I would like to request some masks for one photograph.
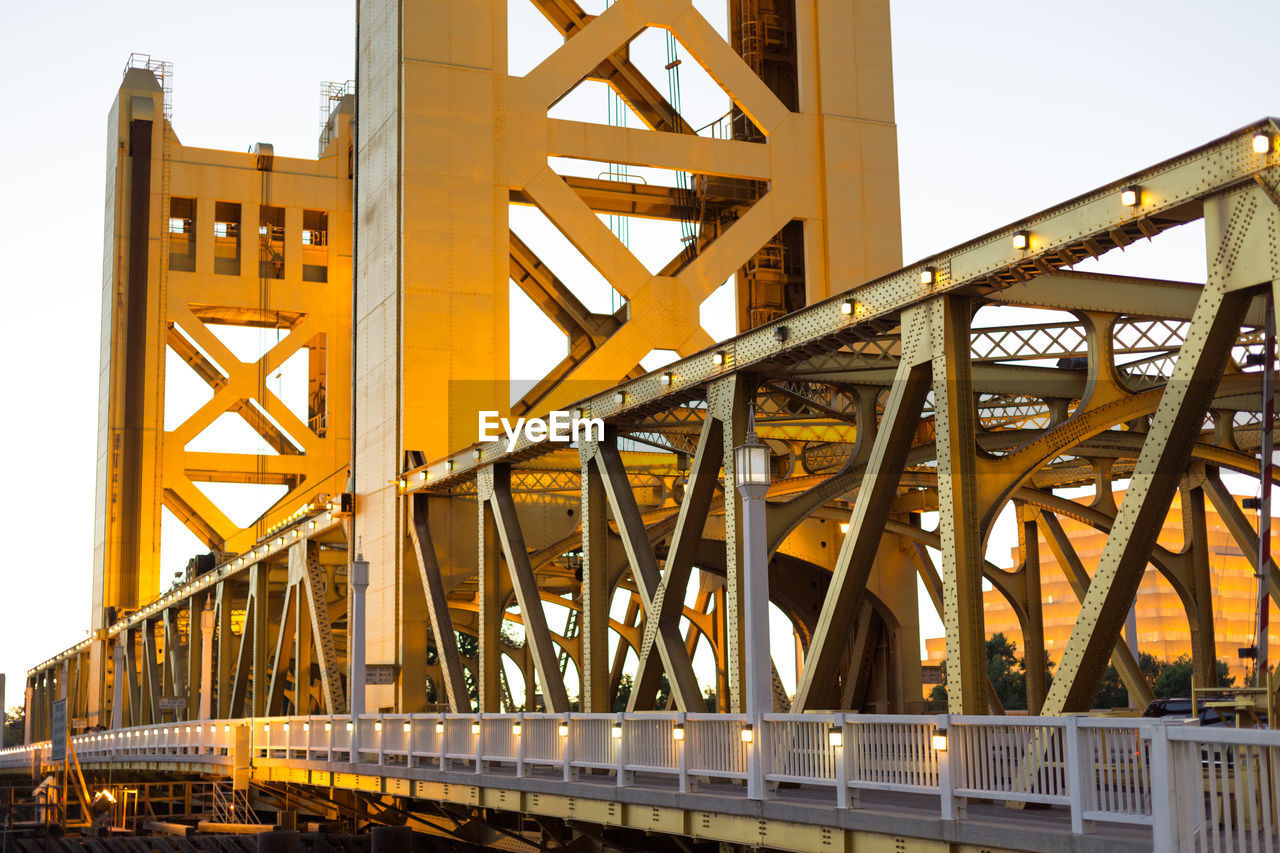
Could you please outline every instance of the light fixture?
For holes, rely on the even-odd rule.
[[[407,483],[405,479],[401,478],[397,480],[397,484],[400,489],[404,489],[407,487]]]
[[[310,726],[309,722],[304,722],[303,725],[303,732],[305,733],[309,733],[310,727]]]
[[[569,727],[567,723],[563,722],[558,725],[558,735],[561,737],[567,737],[569,733]]]
[[[616,403],[621,404],[625,403],[626,397],[626,392],[621,390],[615,392],[614,399]]]
[[[477,721],[471,724],[471,733],[474,735],[479,735],[480,733],[481,727],[480,723]]]
[[[412,728],[411,723],[407,720],[403,725],[403,732],[407,734],[412,732]]]
[[[623,730],[621,723],[614,723],[611,727],[611,739],[621,739]]]
[[[672,727],[672,738],[676,741],[683,741],[685,737],[684,725],[677,723]]]
[[[446,463],[447,470],[451,472],[454,470],[455,464],[453,459],[449,459]]]
[[[935,729],[935,733],[932,735],[931,742],[932,748],[936,751],[946,751],[948,747],[948,741],[946,733]]]
[[[1124,188],[1121,193],[1121,205],[1127,207],[1134,207],[1138,205],[1140,201],[1141,195],[1140,187],[1135,185]]]
[[[347,722],[346,725],[346,731],[348,732],[352,732],[354,727],[352,722]]]
[[[481,457],[481,452],[480,448],[474,448],[472,451],[472,455],[473,459],[479,460]]]
[[[841,726],[833,725],[828,729],[828,741],[830,746],[838,748],[843,746],[843,731]]]
[[[1029,239],[1030,235],[1028,231],[1024,230],[1020,230],[1013,235],[1012,240],[1012,245],[1015,250],[1026,250],[1029,246]]]
[[[382,721],[376,721],[374,727],[376,732],[382,732]]]
[[[713,364],[716,366],[721,366],[725,364],[726,359],[726,355],[724,351],[717,351],[712,355]]]
[[[734,449],[734,477],[737,486],[768,486],[771,480],[770,467],[770,451],[768,446],[757,439],[752,424],[744,443]]]
[[[574,410],[574,418],[580,420],[584,417],[584,409],[578,408]]]
[[[931,285],[935,283],[936,279],[936,268],[930,266],[922,269],[920,275],[920,283],[924,285]]]
[[[189,734],[193,731],[191,726],[186,726],[185,731],[188,735]],[[288,726],[286,723],[285,729],[288,730]]]
[[[841,534],[847,534],[850,526],[848,522],[843,522],[839,524],[839,529]]]
[[[436,734],[443,734],[445,729],[444,721],[437,721],[435,725],[435,730]]]
[[[840,305],[841,315],[849,316],[854,313],[855,303],[851,300],[846,300]]]
[[[324,727],[324,731],[327,732],[331,732],[332,730],[332,723],[330,722],[326,722]]]
[[[270,730],[270,723],[269,722],[263,724],[263,731],[265,732],[269,732]],[[167,733],[167,728],[165,731],[166,735]]]
[[[521,735],[522,730],[522,726],[520,722],[516,722],[512,724],[511,730],[513,735],[517,737]]]
[[[740,731],[740,738],[743,743],[752,743],[754,739],[754,735],[752,726],[748,724],[743,727]]]
[[[1272,143],[1271,135],[1263,132],[1259,132],[1252,137],[1252,149],[1255,154],[1263,155],[1267,154],[1271,151]]]
[[[228,724],[224,726],[224,733],[229,733],[230,731],[230,725]]]
[[[669,371],[662,373],[661,382],[664,386],[668,386],[672,385],[673,381],[673,374]]]

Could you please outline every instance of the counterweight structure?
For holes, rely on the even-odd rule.
[[[986,579],[1012,604],[1025,637],[1030,708],[1052,713],[1087,709],[1109,659],[1137,697],[1145,687],[1120,630],[1148,562],[1176,589],[1190,621],[1198,684],[1216,678],[1212,594],[1200,510],[1212,500],[1245,553],[1256,553],[1256,532],[1219,484],[1222,470],[1257,476],[1264,296],[1280,273],[1277,126],[1269,119],[900,270],[887,3],[823,1],[731,4],[728,42],[687,1],[621,0],[594,18],[566,0],[533,0],[566,41],[524,77],[507,74],[505,3],[450,0],[431,6],[360,2],[359,129],[347,100],[333,114],[328,145],[317,162],[183,149],[162,117],[163,95],[152,71],[130,70],[112,119],[115,261],[107,272],[100,542],[93,638],[29,672],[31,738],[47,735],[49,702],[65,695],[72,717],[117,725],[346,710],[348,566],[358,548],[370,565],[364,657],[378,674],[363,707],[394,712],[677,708],[737,712],[743,707],[742,545],[733,449],[744,441],[750,411],[772,457],[767,519],[771,600],[793,625],[799,674],[794,695],[776,685],[775,708],[919,711],[917,575],[946,624],[949,710],[970,715],[1000,710],[986,676],[982,586]],[[1080,617],[1047,690],[1035,530],[1063,514],[1110,533],[1097,565],[1079,566]],[[731,98],[726,134],[696,133],[631,59],[627,44],[648,27],[668,30]],[[592,313],[508,225],[511,205],[535,205],[625,300],[615,314]],[[1172,281],[1072,272],[1077,263],[1202,220],[1209,268]],[[526,395],[510,403],[508,285],[514,281],[567,336],[570,354]],[[595,214],[688,218],[690,192],[699,212],[692,248],[652,275]],[[476,443],[477,410],[539,415],[559,407],[607,422],[602,440]],[[161,503],[189,524],[217,555],[212,569],[160,594],[154,530]],[[200,478],[287,485],[289,492],[251,528],[228,525],[190,484]],[[648,126],[635,130],[547,117],[548,110],[583,81],[605,81]],[[165,344],[207,378],[214,397],[183,426],[161,428]],[[276,451],[244,459],[204,458],[184,445],[220,412],[238,411]],[[304,346],[325,407],[304,420],[272,400],[260,377]],[[557,174],[560,158],[684,171],[691,189]],[[255,365],[229,355],[206,326],[218,322],[282,330],[282,341]],[[735,273],[740,335],[715,343],[698,324],[700,302]],[[1011,503],[1019,518],[1020,565],[1003,571],[983,559],[994,520]],[[1190,518],[1181,554],[1158,548],[1157,534],[1177,491]],[[315,213],[326,216],[327,278],[315,281],[316,252]],[[637,366],[651,349],[672,349],[680,358],[653,373]],[[1053,493],[1075,485],[1097,487],[1090,506]],[[1116,479],[1131,481],[1120,507],[1110,499]],[[1277,596],[1280,578],[1271,564],[1262,568]],[[354,218],[354,300],[348,251]],[[715,673],[693,665],[704,647]]]

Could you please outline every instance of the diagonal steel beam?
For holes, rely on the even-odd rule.
[[[590,449],[602,476],[602,483],[624,547],[645,615],[646,633],[658,622],[653,600],[661,581],[654,551],[626,475],[625,467],[614,441],[607,437],[606,441],[597,443]],[[678,707],[682,710],[697,709],[700,698],[696,677],[676,624],[675,632],[662,631],[659,625],[658,650]],[[633,696],[628,706],[634,708],[638,692],[633,685]],[[652,696],[643,701],[652,701]]]
[[[1043,526],[1048,535],[1046,540],[1057,562],[1078,600],[1083,604],[1090,584],[1090,579],[1084,566],[1057,516],[1050,511],[1041,510],[1037,526]],[[1144,707],[1155,698],[1152,690],[1141,670],[1140,665],[1129,646],[1122,640],[1116,642],[1112,650],[1111,659],[1131,699],[1141,702]]]
[[[1210,245],[1210,275],[1188,329],[1187,338],[1152,421],[1124,499],[1105,546],[1044,708],[1047,715],[1086,709],[1094,696],[1105,661],[1110,655],[1183,472],[1229,357],[1251,297],[1246,290],[1227,291],[1225,279],[1230,275],[1222,266],[1234,259],[1234,251],[1216,254]],[[1214,234],[1214,223],[1206,222],[1207,233]],[[1232,235],[1229,225],[1223,242]]]
[[[693,566],[694,555],[701,540],[708,513],[718,485],[718,476],[723,456],[723,422],[717,418],[709,416],[704,419],[684,498],[682,502],[662,576],[654,595],[650,615],[646,622],[639,662],[632,695],[632,702],[645,701],[656,692],[659,682],[661,653],[655,653],[655,644],[661,643],[667,646],[669,655],[677,655],[672,649],[672,637],[678,635],[684,600]],[[692,651],[686,642],[685,655],[691,658]]]
[[[283,714],[284,688],[294,657],[294,644],[295,634],[298,630],[298,611],[296,600],[294,579],[291,577],[282,598],[281,611],[276,637],[273,660],[266,699],[267,713],[274,716]],[[259,677],[255,671],[255,681]]]
[[[344,713],[347,707],[341,678],[341,669],[334,640],[332,623],[326,594],[327,582],[323,567],[320,563],[317,543],[310,541],[306,542],[305,569],[303,577],[306,599],[309,603],[315,653],[318,658],[321,687],[321,697],[328,714]]]
[[[1253,526],[1222,482],[1217,468],[1206,468],[1203,488],[1228,531],[1256,573],[1258,567],[1258,535]],[[1280,607],[1280,571],[1273,559],[1266,568],[1269,589],[1272,600]]]
[[[419,493],[411,496],[409,503],[410,532],[427,606],[428,615],[437,650],[437,655],[450,708],[455,714],[471,711],[471,703],[443,581],[429,526],[429,494]]]
[[[567,693],[556,662],[556,651],[547,623],[537,584],[517,515],[511,491],[509,465],[493,466],[492,493],[482,498],[492,512],[498,537],[505,558],[526,633],[526,642],[532,652],[533,661],[548,710],[554,713],[570,711]]]
[[[901,362],[873,444],[866,470],[849,522],[849,531],[842,544],[792,705],[793,712],[803,711],[826,698],[826,693],[835,682],[843,646],[859,607],[898,485],[901,472],[912,443],[919,415],[929,388],[930,365],[926,360],[905,357]]]

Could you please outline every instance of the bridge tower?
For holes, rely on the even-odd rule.
[[[371,688],[366,707],[420,708],[428,610],[408,543],[407,503],[398,497],[400,472],[475,442],[477,410],[536,414],[567,405],[633,374],[651,348],[689,355],[713,343],[699,323],[698,305],[737,272],[736,325],[743,330],[900,266],[900,228],[888,3],[882,0],[732,0],[726,41],[690,0],[620,0],[591,14],[574,0],[531,0],[565,41],[523,77],[507,73],[508,43],[524,37],[509,31],[506,0],[444,0],[427,5],[365,0],[358,3],[359,116],[356,261],[355,540],[370,563],[368,661],[398,666],[397,685]],[[673,187],[651,187],[556,173],[555,158],[671,169],[691,174],[701,214],[693,247],[654,274],[594,214],[688,218],[689,197]],[[725,134],[695,129],[630,59],[629,43],[648,28],[663,28],[727,92],[732,104]],[[625,302],[615,314],[592,313],[509,228],[508,205],[533,204],[601,274]],[[567,358],[514,406],[508,391],[508,281],[515,281],[571,340]],[[432,517],[446,589],[475,574],[474,502],[432,499]],[[604,81],[646,125],[640,130],[552,118],[547,112],[583,81]],[[521,508],[549,533],[564,525],[564,507]]]

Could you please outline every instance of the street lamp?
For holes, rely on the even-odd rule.
[[[744,608],[743,632],[745,660],[745,712],[749,727],[758,722],[761,715],[772,712],[772,687],[769,633],[769,610],[768,548],[766,538],[765,499],[770,483],[770,449],[755,435],[754,408],[748,411],[748,427],[745,442],[734,450],[734,481],[741,499],[741,532],[743,544],[743,564],[740,568]],[[763,787],[755,771],[748,778],[749,798],[763,797]]]

